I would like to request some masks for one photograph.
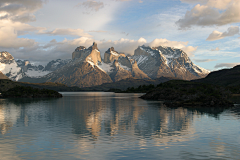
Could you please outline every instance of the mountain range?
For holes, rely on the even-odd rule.
[[[88,48],[81,46],[77,47],[72,54],[72,59],[64,60],[59,59],[51,61],[45,66],[41,65],[35,65],[26,60],[15,60],[11,54],[5,51],[0,53],[0,71],[12,80],[23,82],[32,82],[36,83],[45,82],[56,82],[65,84],[69,86],[90,87],[107,83],[118,82],[118,81],[130,78],[147,80],[156,79],[162,77],[171,77],[179,79],[190,80],[204,78],[209,74],[209,71],[198,66],[193,63],[184,51],[175,48],[159,46],[159,47],[140,46],[134,51],[134,55],[130,56],[115,51],[113,47],[109,48],[104,54],[104,58],[102,58],[96,43],[92,43],[94,44]]]

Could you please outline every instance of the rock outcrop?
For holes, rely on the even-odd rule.
[[[125,54],[119,54],[116,50],[115,52],[114,47],[109,48],[105,53],[104,56],[104,63],[111,63],[115,60],[119,60],[117,59],[122,56],[122,57],[126,57]]]
[[[87,50],[85,47],[81,46],[76,49],[72,54],[72,58],[73,60],[75,59],[79,59],[83,61],[90,61],[94,63],[96,65],[103,60],[101,58],[100,52],[97,47],[97,44],[94,42],[92,46],[90,46]]]
[[[0,71],[0,79],[9,79],[9,78]]]
[[[146,74],[141,70],[139,68],[136,61],[134,61],[131,67],[132,67],[131,73],[132,71],[132,76],[137,79],[152,79],[148,77],[147,74]]]
[[[118,60],[114,60],[113,65],[112,65],[114,69],[113,70],[111,74],[110,75],[111,79],[115,82],[123,79],[131,78],[133,77],[131,73],[132,72],[122,68],[119,63]]]
[[[87,49],[84,47],[79,47],[72,53],[73,60],[67,64],[63,67],[45,76],[46,80],[46,81],[63,83],[69,86],[88,87],[98,85],[105,83],[111,83],[112,81],[108,74],[102,69],[97,65],[102,62],[99,50],[98,51],[97,45],[96,43],[92,43],[94,44]]]

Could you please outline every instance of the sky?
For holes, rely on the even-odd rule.
[[[17,59],[29,60],[34,63],[39,64],[45,64],[51,60],[62,59],[70,59],[73,51],[79,46],[90,47],[94,41],[97,43],[103,57],[105,51],[110,47],[114,47],[116,51],[132,55],[137,47],[143,45],[147,45],[151,47],[161,46],[166,46],[178,48],[184,50],[195,64],[211,71],[232,67],[240,63],[240,0],[67,0],[0,0],[0,51],[7,51]]]

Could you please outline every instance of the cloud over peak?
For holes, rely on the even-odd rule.
[[[172,47],[176,48],[181,49],[187,53],[189,55],[187,56],[192,56],[193,58],[194,54],[193,54],[197,49],[197,47],[190,46],[186,46],[188,45],[188,42],[172,41],[165,39],[156,39],[154,40],[148,44],[150,47],[165,46]]]

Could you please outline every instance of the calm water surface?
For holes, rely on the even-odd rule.
[[[240,107],[224,110],[201,110],[180,108],[174,109],[163,106],[160,102],[152,101],[147,101],[137,98],[142,94],[137,94],[97,93],[93,92],[89,93],[65,93],[63,98],[57,99],[34,99],[30,100],[26,99],[0,99],[0,159],[5,160],[12,159],[16,160],[21,159],[94,159],[178,159],[240,159]]]

